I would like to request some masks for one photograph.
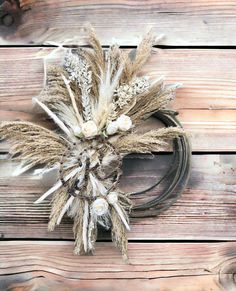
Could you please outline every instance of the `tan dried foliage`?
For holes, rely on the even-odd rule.
[[[184,134],[183,129],[174,127],[170,127],[168,128],[163,128],[156,130],[152,130],[144,134],[132,133],[128,135],[125,135],[119,139],[117,139],[114,143],[115,148],[120,152],[125,153],[146,153],[157,152],[162,150],[166,148],[168,144],[168,140],[179,137],[179,136]]]
[[[66,141],[53,132],[42,127],[29,122],[22,122],[14,121],[12,122],[4,122],[0,123],[0,137],[6,139],[10,142],[10,153],[13,155],[20,155],[16,158],[27,161],[33,166],[39,164],[47,164],[47,166],[51,166],[60,161],[61,157],[69,147]]]

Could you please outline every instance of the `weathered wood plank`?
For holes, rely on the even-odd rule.
[[[152,56],[144,69],[151,77],[165,75],[168,82],[182,82],[184,87],[178,90],[176,101],[173,102],[172,107],[180,112],[180,119],[185,127],[191,135],[193,150],[198,151],[232,151],[236,150],[236,100],[234,92],[236,91],[236,50],[204,50],[179,49],[175,50],[160,50],[154,51]],[[0,120],[16,120],[20,119],[38,122],[46,122],[45,118],[34,113],[31,101],[32,97],[40,93],[43,83],[43,65],[41,59],[36,59],[36,55],[39,49],[35,48],[19,49],[2,49],[0,51]],[[1,150],[6,150],[1,144],[0,146]]]
[[[0,284],[1,290],[57,290],[93,290],[112,290],[127,290],[146,290],[191,291],[211,290],[215,291],[226,290],[235,290],[236,286],[234,280],[236,259],[235,254],[236,243],[187,243],[129,243],[130,264],[124,263],[118,251],[109,243],[98,243],[95,256],[73,256],[73,242],[33,242],[15,241],[7,242],[1,241],[0,246]]]
[[[236,240],[236,183],[235,179],[236,163],[236,156],[232,155],[198,155],[193,157],[192,170],[190,180],[186,189],[177,202],[169,209],[157,218],[153,218],[131,219],[131,232],[127,234],[130,240],[154,239],[163,240],[169,239],[174,240],[182,239],[187,240]],[[64,219],[62,225],[53,232],[47,233],[47,223],[50,210],[49,201],[39,205],[32,204],[50,185],[48,180],[41,180],[40,177],[32,176],[26,174],[21,177],[15,178],[8,177],[15,165],[2,161],[0,166],[0,235],[4,238],[42,238],[73,239],[71,221],[68,219]],[[170,155],[160,155],[153,159],[144,160],[137,158],[133,158],[125,161],[123,177],[121,183],[121,187],[126,191],[131,192],[144,189],[152,184],[163,175],[167,168],[169,163]],[[149,199],[161,191],[161,188],[153,190],[136,200],[138,202]],[[103,234],[101,238],[109,238],[109,232]]]
[[[5,10],[14,15],[13,22],[6,18],[2,18],[2,22],[9,26],[1,25],[1,30],[0,34],[3,38],[0,44],[9,44],[12,40],[19,44],[25,43],[32,44],[42,44],[46,39],[55,40],[63,40],[77,35],[81,36],[80,29],[85,23],[90,22],[96,29],[104,44],[110,44],[112,37],[116,37],[122,45],[136,45],[138,41],[138,37],[145,30],[152,27],[155,33],[163,33],[167,36],[161,43],[165,45],[184,45],[189,46],[200,45],[204,45],[208,46],[213,45],[236,45],[236,22],[235,18],[236,8],[234,0],[218,1],[214,0],[204,1],[200,0],[196,1],[190,1],[186,0],[178,1],[171,0],[165,1],[158,0],[138,1],[123,0],[119,1],[107,0],[97,1],[99,0],[77,0],[69,1],[63,0],[59,1],[51,0],[40,1],[26,0],[20,0],[21,9],[18,9],[15,5],[13,14],[11,5],[5,5]],[[82,38],[79,42],[83,43]]]

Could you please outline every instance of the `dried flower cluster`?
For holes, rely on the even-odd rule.
[[[137,75],[149,56],[155,39],[150,33],[145,37],[137,48],[135,58],[131,60],[126,50],[122,50],[116,45],[112,45],[105,53],[92,28],[87,28],[89,48],[80,48],[66,49],[63,66],[56,66],[48,68],[47,83],[40,96],[34,100],[57,125],[59,134],[28,122],[2,122],[0,126],[0,135],[11,142],[11,153],[21,159],[22,163],[17,171],[17,175],[37,165],[46,165],[42,171],[58,168],[58,181],[35,202],[40,203],[53,194],[51,212],[48,230],[52,230],[59,224],[66,213],[74,220],[75,253],[79,254],[93,252],[97,235],[97,228],[98,224],[107,229],[111,229],[113,240],[121,251],[125,260],[127,257],[127,246],[126,229],[129,230],[129,220],[128,215],[132,205],[128,194],[122,192],[119,188],[119,181],[121,173],[122,156],[135,152],[140,153],[157,152],[165,146],[168,139],[176,138],[184,133],[181,128],[165,128],[154,130],[142,134],[135,132],[135,127],[155,112],[164,107],[173,97],[177,86],[165,86],[161,79],[151,84],[147,77]]]

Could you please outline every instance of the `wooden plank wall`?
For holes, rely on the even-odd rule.
[[[199,0],[195,1],[159,0],[87,0],[58,1],[50,0],[35,1],[31,0],[10,1],[2,0],[0,7],[0,120],[28,120],[50,126],[45,116],[35,114],[30,100],[41,91],[43,82],[43,66],[42,59],[38,58],[38,52],[47,49],[42,45],[48,40],[60,41],[78,35],[80,44],[84,44],[82,26],[89,22],[94,26],[104,46],[109,45],[113,36],[126,49],[130,49],[137,44],[143,32],[151,28],[157,34],[165,33],[165,37],[159,46],[155,48],[149,61],[143,70],[153,77],[165,74],[167,82],[181,82],[183,85],[171,107],[179,112],[180,119],[190,136],[193,152],[191,176],[186,189],[179,200],[158,218],[132,219],[129,237],[130,264],[125,264],[109,240],[109,233],[102,233],[95,255],[80,257],[73,255],[71,223],[67,218],[55,232],[48,233],[46,228],[50,206],[48,202],[38,206],[33,205],[33,201],[48,187],[48,179],[41,179],[28,173],[17,178],[10,177],[16,164],[8,160],[7,143],[0,143],[0,290],[112,290],[159,290],[164,291],[236,290],[234,275],[236,271],[236,154],[236,4],[234,0]],[[171,155],[161,154],[150,160],[144,160],[137,157],[125,160],[122,186],[124,190],[140,189],[151,184],[156,178],[161,176],[168,164]],[[156,126],[155,121],[151,120],[146,126]]]

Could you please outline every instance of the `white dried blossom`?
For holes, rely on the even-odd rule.
[[[106,131],[107,135],[111,135],[115,134],[118,130],[118,123],[115,121],[111,121],[113,122],[109,122],[107,126]]]
[[[82,125],[82,132],[85,137],[88,138],[94,137],[98,132],[98,129],[96,123],[92,120],[90,120],[86,122]]]
[[[118,194],[115,192],[110,192],[107,197],[109,204],[113,205],[118,202]]]
[[[132,126],[132,121],[129,116],[123,114],[117,119],[116,123],[117,122],[119,130],[124,131],[128,131]]]
[[[96,215],[100,216],[106,214],[108,211],[108,206],[109,208],[107,201],[103,198],[98,198],[93,202],[92,207],[92,213],[93,211]]]
[[[81,128],[79,126],[75,126],[73,129],[73,131],[75,135],[75,136],[80,137],[82,133]]]

